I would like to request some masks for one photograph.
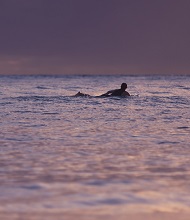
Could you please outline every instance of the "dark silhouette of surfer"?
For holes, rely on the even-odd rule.
[[[126,96],[130,96],[130,94],[126,91],[125,90],[127,89],[127,85],[126,83],[122,83],[121,86],[121,88],[119,89],[111,90],[99,96],[95,96],[98,97],[102,97],[117,96],[122,96],[120,97]],[[74,96],[77,96],[90,97],[90,95],[79,92]]]

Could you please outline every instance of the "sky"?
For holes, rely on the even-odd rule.
[[[186,74],[190,75],[190,0],[80,0],[0,0],[0,74],[111,74]]]

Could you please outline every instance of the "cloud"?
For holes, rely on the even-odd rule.
[[[5,0],[0,2],[0,22],[1,30],[0,41],[1,45],[0,52],[0,57],[1,61],[0,72],[25,73],[53,73],[79,73],[143,73],[190,73],[190,66],[189,62],[190,54],[190,31],[189,27],[190,23],[190,2],[185,0],[180,1],[174,0],[162,0],[158,1],[144,0],[139,1],[129,0],[66,0],[35,0],[31,1],[27,0]],[[9,60],[13,62],[10,66]],[[13,67],[17,64],[17,68]]]

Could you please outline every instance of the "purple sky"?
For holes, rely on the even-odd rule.
[[[110,74],[114,73],[133,74],[190,74],[190,0],[0,0],[0,74],[96,74]]]

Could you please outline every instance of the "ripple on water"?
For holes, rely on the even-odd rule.
[[[156,78],[136,77],[113,77],[82,77],[50,78],[46,77],[26,78],[18,77],[10,79],[15,86],[10,86],[10,80],[4,79],[1,94],[1,102],[0,166],[1,177],[0,182],[0,203],[1,211],[16,213],[22,212],[29,213],[61,213],[65,212],[72,213],[79,209],[85,212],[96,210],[101,210],[106,213],[133,212],[144,210],[148,212],[161,211],[189,210],[190,202],[189,194],[190,188],[189,183],[190,179],[189,148],[189,95],[189,78],[183,79],[179,77],[170,79],[160,77]],[[130,94],[141,94],[125,98],[112,97],[108,98],[92,98],[71,97],[79,90],[93,95],[113,88],[124,81],[128,81]],[[92,213],[97,220],[97,212]]]

